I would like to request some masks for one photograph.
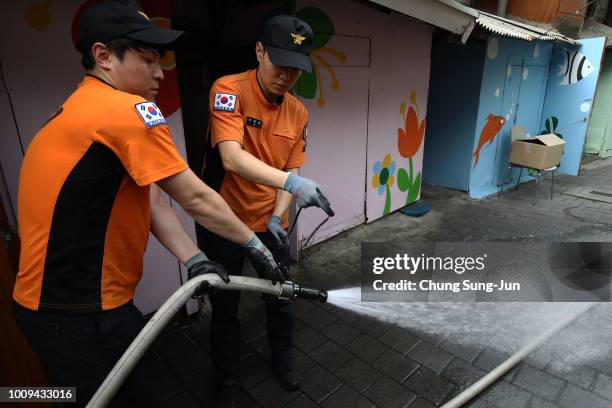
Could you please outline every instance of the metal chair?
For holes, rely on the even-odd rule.
[[[547,172],[551,172],[551,182],[550,199],[553,200],[554,186],[554,176],[555,170],[557,170],[559,166],[553,166],[548,168],[540,170],[534,170],[537,172],[534,176],[535,181],[533,202],[535,204],[537,196],[537,187],[543,175]],[[512,164],[511,167],[519,167],[520,169],[515,190],[518,190],[523,171],[526,167],[521,166]]]

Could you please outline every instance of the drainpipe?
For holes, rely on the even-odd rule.
[[[507,6],[508,0],[498,0],[497,15],[501,17],[505,17],[506,13]]]

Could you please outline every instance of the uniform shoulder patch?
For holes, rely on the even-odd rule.
[[[219,111],[234,112],[236,104],[237,99],[237,95],[228,93],[215,93],[213,105],[213,111]]]
[[[135,105],[135,109],[147,127],[150,128],[163,124],[167,123],[160,110],[155,103],[151,102],[143,102]]]

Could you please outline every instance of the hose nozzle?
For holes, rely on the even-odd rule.
[[[294,282],[294,294],[295,298],[307,299],[310,300],[318,300],[323,303],[326,303],[328,296],[328,292],[324,289],[315,289],[302,287]]]

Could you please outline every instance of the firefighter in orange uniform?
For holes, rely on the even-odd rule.
[[[310,52],[314,33],[309,25],[294,16],[282,15],[267,20],[255,47],[258,69],[220,78],[214,83],[210,93],[210,107],[211,119],[203,177],[205,182],[218,191],[234,211],[260,238],[271,251],[283,271],[282,280],[288,277],[289,248],[287,241],[288,210],[293,197],[300,207],[317,206],[331,216],[333,212],[328,201],[319,185],[313,181],[299,176],[299,168],[306,162],[306,145],[308,112],[299,100],[289,93],[303,71],[311,72]],[[239,377],[239,323],[237,317],[240,292],[220,291],[211,296],[213,311],[211,322],[211,353],[216,373],[216,407],[237,407]],[[299,388],[299,377],[292,359],[292,315],[290,302],[267,297],[266,302],[266,316],[272,366],[282,384],[290,391]],[[212,259],[219,262],[233,275],[242,274],[243,258],[235,244],[204,228],[200,234],[203,246],[211,249]]]
[[[142,315],[131,301],[142,274],[143,257],[150,232],[186,266],[190,277],[202,273],[218,273],[226,282],[230,279],[222,266],[209,260],[186,233],[175,212],[163,198],[157,185],[178,202],[197,222],[234,243],[266,274],[280,273],[270,252],[248,226],[239,220],[222,198],[189,169],[174,145],[165,119],[154,102],[163,76],[159,61],[165,49],[173,44],[183,32],[156,28],[134,0],[97,2],[85,10],[80,20],[77,46],[83,53],[82,63],[88,74],[57,112],[39,131],[29,146],[21,168],[19,194],[19,227],[22,244],[20,266],[13,293],[15,317],[24,334],[59,386],[76,386],[76,406],[84,406],[142,327]],[[148,385],[135,372],[111,406],[153,406],[153,402],[143,400]]]

